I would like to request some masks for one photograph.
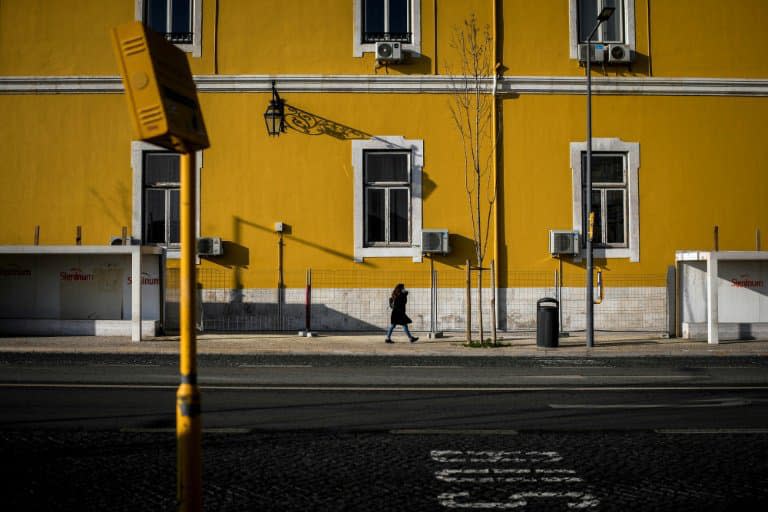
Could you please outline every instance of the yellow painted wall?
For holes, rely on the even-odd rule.
[[[721,250],[755,250],[755,228],[761,228],[764,248],[768,232],[768,177],[765,163],[768,157],[762,120],[768,113],[768,103],[749,98],[629,97],[595,97],[593,105],[593,137],[618,137],[625,142],[640,142],[639,195],[640,221],[640,263],[631,263],[626,259],[613,259],[598,263],[621,273],[644,274],[665,272],[666,266],[674,263],[674,251],[687,249],[710,250],[713,246],[713,225],[719,225]],[[585,100],[579,96],[528,96],[504,102],[505,206],[506,240],[509,269],[554,269],[555,263],[547,253],[547,230],[572,228],[572,197],[569,143],[585,141]]]
[[[202,95],[212,146],[205,154],[203,175],[202,234],[221,236],[249,250],[248,265],[254,269],[277,268],[277,236],[273,231],[274,222],[281,221],[291,226],[291,233],[285,237],[285,268],[302,273],[309,266],[318,269],[362,269],[395,268],[413,270],[415,264],[408,258],[370,258],[362,264],[353,262],[353,179],[351,140],[342,140],[329,135],[309,135],[292,129],[278,138],[268,138],[261,117],[269,96],[260,94],[242,95],[213,94]],[[463,201],[463,168],[458,166],[463,160],[447,114],[445,96],[332,94],[285,94],[285,101],[311,114],[371,135],[395,135],[424,140],[425,156],[424,176],[427,183],[423,218],[425,227],[445,227],[455,233],[468,233],[469,225]],[[216,261],[225,265],[234,264],[225,258]],[[244,273],[245,285],[253,284]]]
[[[109,32],[113,26],[133,19],[134,5],[133,1],[110,1],[88,0],[73,2],[65,0],[4,0],[0,5],[0,74],[25,76],[46,75],[117,75],[117,69],[112,51]]]
[[[378,68],[370,52],[362,57],[353,57],[353,0],[205,0],[203,4],[202,57],[189,59],[194,74],[433,74],[452,60],[448,39],[452,29],[474,12],[482,25],[490,24],[492,5],[488,0],[463,0],[459,2],[440,0],[423,0],[421,6],[422,56],[410,59],[407,64]],[[134,0],[111,1],[83,0],[74,4],[68,0],[4,0],[0,5],[0,73],[4,75],[27,76],[44,75],[116,75],[117,71],[112,52],[109,31],[113,26],[134,19]]]
[[[733,0],[725,2],[717,0],[656,1],[652,2],[651,22],[653,55],[653,73],[658,76],[695,76],[761,78],[768,78],[768,60],[758,56],[768,45],[768,4],[763,0]]]
[[[111,236],[120,236],[122,225],[130,229],[131,211],[130,127],[128,122],[126,106],[122,95],[0,95],[0,117],[7,122],[0,123],[0,140],[4,141],[0,156],[0,244],[33,244],[35,225],[40,225],[40,243],[45,244],[75,244],[76,225],[83,228],[82,244],[108,244]]]
[[[763,0],[635,0],[636,59],[631,66],[594,66],[595,73],[611,76],[705,77],[755,78],[768,76],[768,61],[759,57],[760,52],[768,46],[768,4]],[[584,71],[575,60],[569,59],[569,16],[567,0],[536,3],[535,9],[528,0],[503,0],[502,12],[504,22],[502,59],[508,75],[561,76],[583,76]]]
[[[292,231],[286,238],[285,267],[303,272],[310,265],[316,268],[414,268],[411,259],[370,259],[361,265],[353,262],[353,185],[351,140],[341,140],[329,135],[309,135],[292,130],[276,139],[267,137],[262,115],[269,98],[267,94],[201,94],[201,101],[212,146],[204,152],[201,179],[201,236],[218,236],[241,247],[231,256],[212,260],[203,265],[246,266],[255,272],[276,267],[277,240],[272,228],[278,220],[290,224]],[[0,163],[0,244],[32,244],[35,225],[40,225],[42,244],[73,244],[76,225],[83,226],[83,244],[105,244],[131,223],[132,185],[130,142],[132,136],[123,95],[0,95],[0,115],[16,122],[0,126],[0,137],[9,143]],[[462,158],[446,107],[446,95],[283,94],[287,102],[305,111],[371,135],[397,135],[424,140],[426,194],[423,218],[425,227],[444,227],[457,234],[470,232],[464,201]],[[244,271],[244,285],[254,285]]]
[[[225,258],[205,260],[202,267],[236,269],[243,287],[264,286],[265,272],[277,267],[277,239],[272,230],[276,220],[292,226],[285,240],[285,269],[302,273],[306,267],[333,269],[424,269],[409,259],[367,259],[364,265],[353,263],[353,184],[350,140],[291,131],[277,138],[266,137],[262,115],[270,95],[251,93],[203,93],[201,99],[212,147],[205,152],[202,171],[201,236],[220,236],[230,244]],[[640,143],[640,263],[611,259],[606,266],[618,272],[636,274],[660,273],[673,262],[675,249],[711,249],[713,224],[719,225],[722,249],[753,249],[755,227],[763,230],[763,247],[768,246],[768,153],[765,143],[766,98],[596,97],[594,105],[594,137],[615,137]],[[131,222],[130,126],[124,98],[121,94],[0,95],[0,141],[0,244],[32,244],[35,225],[40,225],[42,244],[73,244],[76,225],[82,225],[84,244],[105,244]],[[422,60],[376,71],[371,55],[352,57],[352,0],[268,0],[204,0],[203,57],[190,60],[195,74],[304,74],[445,73],[456,60],[449,44],[451,30],[474,10],[482,26],[491,21],[491,1],[422,1]],[[504,100],[502,264],[509,270],[550,270],[555,264],[547,252],[547,230],[572,227],[569,142],[584,140],[584,96],[526,95]],[[454,253],[437,264],[456,267],[469,256],[471,235],[464,191],[461,148],[447,111],[447,95],[304,93],[282,92],[285,101],[304,111],[371,135],[397,135],[425,141],[423,226],[450,229]],[[744,48],[767,48],[765,21],[768,11],[763,0],[693,0],[661,1],[637,0],[637,43],[640,60],[629,70],[611,72],[638,75],[760,77],[768,76],[768,61]],[[0,2],[0,75],[116,75],[108,33],[110,26],[133,18],[134,3],[85,0],[75,8],[66,0],[8,0]],[[535,6],[525,0],[505,0],[502,7],[506,75],[576,76],[584,73],[568,56],[568,12],[565,0]]]
[[[421,0],[422,56],[402,65],[378,69],[370,53],[361,58],[352,56],[352,0],[207,0],[203,2],[202,57],[190,59],[194,74],[445,74],[455,61],[450,44],[451,33],[473,12],[482,26],[492,23],[492,0]],[[607,67],[605,73],[612,76],[682,76],[751,78],[768,76],[768,61],[760,57],[760,51],[768,46],[768,8],[763,0],[683,0],[667,1],[635,0],[637,60],[630,66]],[[116,69],[109,39],[110,27],[134,19],[134,1],[82,0],[75,6],[69,0],[6,0],[0,3],[0,72],[4,75],[115,75]],[[506,75],[583,75],[583,69],[568,56],[568,1],[551,1],[532,6],[528,0],[502,0],[498,11],[503,20],[501,35]]]

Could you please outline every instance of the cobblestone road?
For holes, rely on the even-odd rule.
[[[520,433],[516,435],[351,433],[314,432],[208,434],[204,436],[204,497],[206,510],[228,511],[259,510],[292,511],[325,510],[405,511],[458,510],[692,510],[766,510],[768,505],[768,434],[664,434],[652,432]],[[4,511],[53,510],[175,511],[175,444],[172,432],[135,433],[123,432],[5,432],[0,432],[0,458]]]

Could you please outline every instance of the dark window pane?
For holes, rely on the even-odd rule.
[[[597,8],[597,0],[578,0],[578,10],[579,42],[586,42],[589,35],[594,28],[597,22],[597,17],[598,13]],[[597,35],[592,39],[597,41]]]
[[[386,242],[385,231],[385,189],[368,189],[366,196],[366,243]]]
[[[406,154],[400,153],[370,153],[366,153],[365,178],[366,182],[370,183],[377,182],[408,182],[408,159]]]
[[[594,244],[599,244],[603,243],[602,238],[602,224],[601,213],[602,209],[601,204],[601,192],[598,190],[592,190],[592,212],[594,213],[593,236],[592,240]],[[587,230],[589,226],[588,219],[587,220]]]
[[[389,213],[390,231],[390,242],[409,242],[409,224],[408,220],[409,214],[409,196],[408,189],[390,189],[390,209]]]
[[[170,153],[145,153],[144,178],[144,185],[151,185],[161,183],[179,183],[179,159],[178,155]]]
[[[156,32],[163,33],[167,32],[167,0],[147,0],[146,7],[145,25],[146,25]]]
[[[603,35],[602,40],[608,42],[623,42],[623,17],[622,8],[623,0],[603,0],[603,7],[614,7],[615,10],[611,17],[602,25]]]
[[[168,243],[180,243],[180,202],[179,190],[169,190],[170,202],[168,216],[169,214],[169,238]]]
[[[624,194],[624,190],[606,190],[606,215],[607,243],[625,244],[625,219]]]
[[[624,179],[623,158],[619,156],[607,156],[593,155],[592,170],[592,183],[623,183]]]
[[[149,189],[145,191],[144,214],[144,243],[165,243],[165,190]]]
[[[364,32],[382,33],[385,31],[384,16],[384,0],[364,0],[363,5],[364,28]]]
[[[408,0],[390,0],[389,7],[389,33],[402,34],[409,32],[408,20],[409,16],[408,8],[409,2]]]
[[[592,153],[592,183],[624,183],[624,160],[622,156],[616,155],[603,155]],[[585,180],[586,172],[586,153],[582,153],[582,159],[583,177]]]
[[[178,33],[187,33],[191,32],[191,0],[173,0],[172,7],[172,19],[171,32]]]

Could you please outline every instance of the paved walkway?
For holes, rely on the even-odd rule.
[[[197,334],[198,354],[284,354],[374,355],[457,356],[582,357],[695,356],[768,356],[768,340],[721,341],[720,345],[710,345],[705,341],[662,338],[656,333],[595,333],[595,348],[587,349],[583,332],[561,338],[557,348],[537,348],[534,334],[499,334],[499,348],[477,348],[465,346],[463,333],[447,333],[444,338],[428,339],[425,333],[418,333],[420,340],[412,345],[401,331],[392,336],[396,344],[385,344],[383,333],[318,333],[309,338],[290,333],[270,334]],[[71,336],[67,337],[15,337],[0,338],[0,352],[16,352],[162,354],[178,354],[179,336],[156,337],[140,342],[133,342],[124,337]]]

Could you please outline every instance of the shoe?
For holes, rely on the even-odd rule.
[[[419,338],[417,337],[412,337],[410,340],[411,344],[412,343],[416,342]]]
[[[389,343],[391,344],[395,342],[390,339],[388,337],[386,340],[385,338],[385,343]]]

